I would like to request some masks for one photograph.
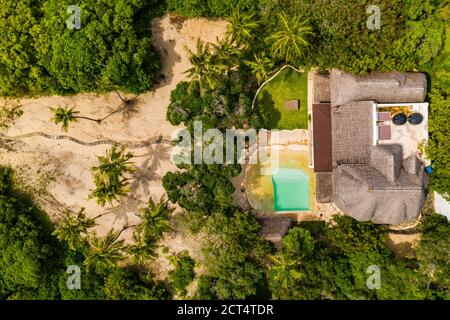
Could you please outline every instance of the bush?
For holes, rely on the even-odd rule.
[[[183,251],[178,258],[177,256],[172,256],[173,260],[172,263],[175,269],[169,272],[169,281],[171,286],[180,294],[184,296],[186,293],[186,287],[194,280],[195,276],[194,269],[195,265],[195,261],[190,257],[187,251]]]

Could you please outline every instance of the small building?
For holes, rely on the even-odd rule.
[[[277,216],[267,217],[259,218],[258,220],[262,226],[260,233],[261,237],[267,240],[273,242],[277,246],[279,246],[282,239],[287,233],[290,228],[292,223],[291,219],[287,217]]]

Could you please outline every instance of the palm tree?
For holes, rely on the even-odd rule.
[[[171,229],[170,220],[170,215],[175,210],[168,207],[168,202],[161,198],[159,202],[155,203],[150,197],[147,207],[140,209],[138,215],[141,219],[141,222],[136,226],[135,233],[141,235],[140,237],[145,243],[154,242],[158,241],[163,235],[165,231],[166,232]]]
[[[79,112],[80,111],[75,111],[73,107],[66,107],[58,106],[56,109],[52,108],[50,108],[54,114],[53,120],[55,124],[56,124],[62,123],[62,129],[67,132],[68,128],[68,127],[71,122],[76,122],[78,118],[79,119],[84,119],[92,121],[99,123],[101,122],[101,119],[95,119],[83,116],[78,116]]]
[[[245,13],[238,7],[236,8],[228,19],[227,34],[230,38],[232,42],[239,46],[248,46],[248,42],[252,40],[255,34],[260,26],[260,22],[255,19],[255,13]]]
[[[225,72],[230,68],[236,65],[238,61],[238,55],[239,51],[234,45],[229,36],[224,37],[217,40],[216,44],[213,44],[213,50],[217,63],[223,67]]]
[[[277,32],[267,38],[272,45],[274,56],[284,59],[287,62],[291,62],[298,58],[302,54],[303,48],[309,45],[309,43],[306,39],[307,35],[313,35],[312,28],[307,24],[307,20],[302,22],[300,16],[296,16],[291,18],[286,15],[284,12],[278,14],[280,25]]]
[[[100,163],[98,166],[92,168],[94,175],[94,182],[97,188],[91,193],[90,198],[94,197],[101,206],[104,206],[107,202],[111,204],[120,197],[126,195],[129,191],[129,180],[126,175],[134,172],[136,167],[129,161],[133,156],[132,152],[125,153],[125,146],[118,147],[114,146],[109,150],[108,150],[105,156],[97,156]]]
[[[83,245],[84,241],[83,235],[87,235],[88,229],[96,226],[95,219],[91,219],[86,216],[84,207],[77,212],[67,210],[64,214],[62,219],[59,223],[56,229],[52,234],[56,236],[59,239],[67,242],[71,250],[75,250]]]
[[[88,253],[84,262],[85,265],[88,270],[95,268],[101,271],[116,266],[117,262],[123,259],[123,252],[126,248],[123,240],[118,240],[119,237],[122,231],[126,229],[126,227],[119,232],[115,232],[112,230],[109,231],[105,237],[98,237],[96,233],[92,233],[89,237],[89,241],[90,249]]]
[[[255,76],[258,82],[258,84],[260,84],[269,78],[269,76],[273,73],[273,69],[275,65],[274,61],[269,57],[267,56],[265,52],[262,52],[258,54],[254,53],[254,60],[252,61],[248,61],[244,62],[252,69],[252,72]]]
[[[296,260],[292,259],[286,258],[281,253],[271,257],[271,259],[273,264],[270,271],[272,276],[276,283],[280,284],[283,289],[286,289],[296,281],[302,278],[302,273],[298,269],[299,264]]]
[[[216,87],[223,74],[226,70],[227,66],[221,63],[220,59],[212,52],[210,44],[207,43],[205,44],[198,38],[196,47],[198,52],[194,53],[188,49],[188,54],[189,58],[192,68],[185,71],[191,79],[193,84],[199,84],[200,90],[201,92],[206,87],[213,89]]]
[[[131,263],[134,264],[139,265],[144,263],[150,259],[155,256],[156,242],[145,242],[141,233],[134,232],[133,235],[134,244],[127,247],[127,252],[131,257]]]

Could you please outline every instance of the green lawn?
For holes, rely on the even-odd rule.
[[[285,68],[271,81],[265,85],[259,93],[255,103],[255,108],[259,108],[265,122],[264,128],[269,129],[307,129],[308,125],[307,102],[307,73],[300,73],[290,68]],[[290,111],[285,109],[285,100],[299,99],[300,103],[300,110]]]

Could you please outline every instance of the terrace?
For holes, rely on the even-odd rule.
[[[411,103],[407,104],[376,104],[376,125],[379,129],[375,131],[377,144],[381,145],[386,144],[396,144],[402,146],[403,154],[403,158],[405,159],[417,153],[421,156],[423,161],[427,162],[423,157],[423,148],[426,144],[428,139],[428,103]],[[416,122],[414,115],[420,115]]]

